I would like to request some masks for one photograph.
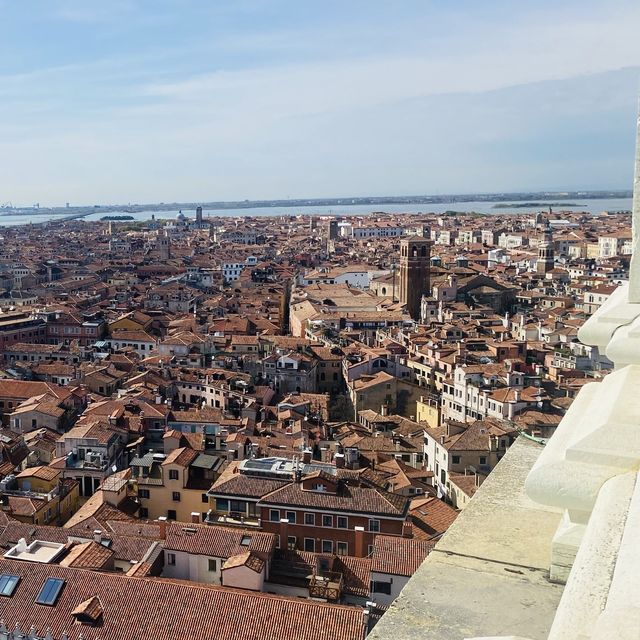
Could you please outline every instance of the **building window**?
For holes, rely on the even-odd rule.
[[[289,550],[295,550],[296,548],[297,538],[294,536],[288,536],[287,541]]]
[[[322,526],[325,527],[333,527],[333,516],[329,515],[322,515]]]
[[[176,562],[176,557],[174,553],[168,553],[167,556],[167,564],[171,566],[175,566]]]
[[[279,522],[280,520],[280,511],[275,509],[270,509],[269,512],[269,520],[273,522]]]
[[[313,538],[304,538],[304,551],[314,553],[315,551],[315,539]]]
[[[286,514],[286,518],[290,524],[296,524],[296,512],[291,511],[287,511]]]
[[[333,541],[329,540],[322,540],[322,553],[329,553],[329,554],[333,552]]]
[[[487,463],[487,458],[485,457],[480,457],[480,465],[486,465]]]
[[[391,593],[391,582],[384,582],[372,581],[371,585],[371,589],[372,593],[380,593],[390,595]]]
[[[369,531],[372,532],[379,533],[380,531],[380,520],[376,519],[370,519],[369,522]]]
[[[347,529],[348,527],[348,518],[344,516],[338,516],[337,519],[337,528],[343,529]]]
[[[178,480],[179,478],[179,474],[178,470],[172,470],[174,469],[170,470],[169,471],[169,479],[172,480]]]
[[[148,518],[148,508],[143,507],[141,508],[140,509],[140,518]]]
[[[215,559],[209,558],[208,561],[208,571],[211,572],[215,572],[217,569],[217,560]]]
[[[172,500],[175,501],[180,501],[181,495],[180,497],[180,492],[172,492]]]
[[[460,462],[460,456],[456,455],[452,456],[452,463],[455,464],[459,464]]]
[[[202,503],[207,504],[209,500],[207,495],[206,493],[201,495],[201,499]]]
[[[172,520],[177,520],[177,515],[175,510],[168,510],[167,513],[167,519]]]
[[[315,526],[315,514],[313,513],[305,513],[304,516],[304,524],[306,525]]]
[[[139,498],[148,499],[150,498],[150,493],[148,489],[139,489],[138,493],[139,497]]]
[[[346,542],[337,542],[336,544],[337,548],[336,553],[337,551],[337,555],[344,555],[344,556],[348,555],[348,543]]]

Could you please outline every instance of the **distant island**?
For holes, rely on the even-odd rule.
[[[575,208],[584,207],[585,205],[571,203],[559,202],[548,203],[546,202],[518,202],[516,203],[498,203],[493,205],[492,208],[498,209],[527,208],[539,207],[543,208],[556,207],[568,207]]]
[[[108,215],[100,218],[101,221],[130,221],[135,219],[133,216],[129,215]]]

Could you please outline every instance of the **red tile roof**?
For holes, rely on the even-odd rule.
[[[361,608],[325,604],[298,598],[294,599],[178,581],[136,577],[66,568],[55,565],[30,563],[0,559],[0,572],[18,575],[21,579],[12,597],[2,599],[2,616],[7,627],[12,628],[18,623],[21,629],[29,630],[33,624],[37,635],[42,636],[49,627],[53,638],[60,638],[65,630],[71,640],[77,640],[81,634],[85,640],[127,640],[133,636],[160,637],[187,633],[192,640],[210,640],[213,634],[217,640],[254,640],[258,638],[276,638],[280,640],[361,640],[363,636],[363,616]],[[62,578],[65,584],[54,606],[37,605],[34,600],[48,577]],[[95,627],[85,624],[77,624],[73,612],[87,607],[87,598],[98,597],[103,612],[100,625]]]

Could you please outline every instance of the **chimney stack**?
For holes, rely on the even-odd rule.
[[[344,454],[340,453],[336,453],[334,457],[335,464],[337,468],[344,468],[345,464],[345,458]]]
[[[407,520],[403,522],[402,531],[402,537],[405,538],[413,538],[413,532],[412,530],[413,526],[411,520]]]
[[[201,516],[199,512],[191,512],[190,517],[191,515],[191,522],[195,524],[199,524]]]
[[[387,403],[383,403],[381,407],[381,416],[387,416],[389,408]]]
[[[102,531],[100,530],[94,530],[93,533],[93,537],[95,542],[99,544],[101,544],[102,540]]]
[[[280,530],[280,543],[279,548],[282,550],[288,550],[288,534],[289,520],[286,518],[281,518],[280,521],[279,532]]]
[[[355,557],[365,557],[364,540],[364,535],[365,531],[364,527],[360,526],[354,527],[355,537]]]
[[[303,463],[306,464],[310,464],[312,459],[312,450],[308,448],[306,448],[303,453]]]
[[[157,520],[160,530],[160,538],[164,540],[165,538],[166,540],[166,535],[167,517],[165,516],[160,516]]]

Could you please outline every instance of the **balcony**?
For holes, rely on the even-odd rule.
[[[69,453],[65,460],[65,468],[69,469],[105,471],[109,465],[109,460],[105,458],[102,454],[90,455],[88,453],[84,459],[79,458],[77,454]]]
[[[336,572],[325,572],[321,575],[313,574],[309,581],[309,597],[334,602],[338,602],[342,594],[343,584],[343,577],[342,573]]]
[[[226,526],[248,528],[246,527],[261,528],[261,519],[257,516],[249,516],[236,512],[218,512],[213,510],[209,510],[204,523],[211,525],[222,525]]]

